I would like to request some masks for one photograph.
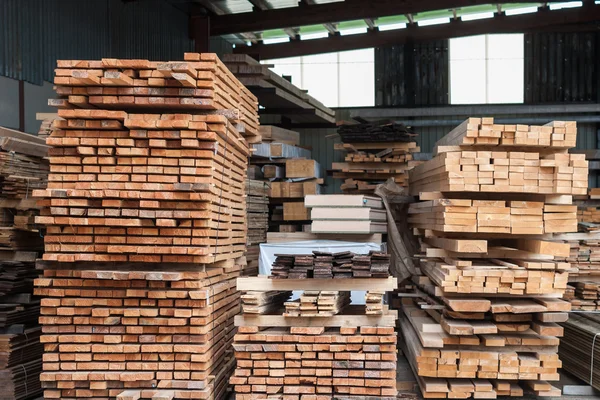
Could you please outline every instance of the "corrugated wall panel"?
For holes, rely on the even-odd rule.
[[[530,104],[566,102],[594,102],[598,100],[598,74],[599,62],[597,53],[599,34],[595,32],[551,33],[533,33],[525,35],[525,103]]]
[[[0,75],[38,84],[45,80],[52,82],[57,59],[98,59],[104,57],[127,58],[145,58],[153,60],[168,60],[181,59],[184,52],[193,50],[193,41],[188,36],[188,16],[167,2],[160,0],[125,2],[118,0],[96,0],[92,1],[70,0],[0,0]]]
[[[375,49],[375,89],[377,106],[398,106],[443,105],[448,104],[449,99],[448,94],[449,77],[448,60],[448,41],[436,41],[434,42],[383,47]]]

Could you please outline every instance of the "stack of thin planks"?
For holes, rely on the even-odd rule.
[[[246,190],[247,222],[248,226],[247,237],[246,258],[248,263],[248,267],[246,273],[250,275],[258,275],[259,243],[266,243],[266,233],[268,229],[269,205],[269,194],[271,184],[267,181],[251,179],[246,179]]]
[[[183,62],[151,62],[144,60],[59,61],[55,85],[61,99],[49,101],[60,108],[48,140],[51,172],[48,189],[37,192],[44,210],[37,222],[47,225],[44,260],[37,263],[44,276],[36,281],[36,293],[42,297],[41,318],[45,354],[41,381],[47,398],[187,399],[223,398],[234,361],[230,345],[234,334],[234,316],[240,312],[240,294],[235,287],[235,279],[246,272],[247,219],[246,188],[249,148],[247,141],[258,135],[257,101],[213,54],[187,53]]]
[[[305,198],[305,206],[310,209],[310,217],[312,221],[311,228],[311,233],[352,233],[359,234],[382,233],[387,233],[387,216],[381,199],[376,197],[361,195],[324,195],[318,196],[310,195]]]
[[[343,193],[353,193],[372,194],[376,186],[392,177],[396,183],[402,186],[407,186],[408,182],[407,171],[421,163],[413,159],[413,153],[421,151],[414,139],[415,133],[401,124],[388,121],[366,122],[362,121],[356,124],[344,124],[337,130],[343,143],[335,143],[335,149],[347,152],[344,162],[333,162],[331,170],[334,178],[345,179],[341,186]]]
[[[271,274],[268,278],[275,279],[324,279],[365,278],[386,278],[390,276],[390,255],[383,252],[371,251],[367,254],[355,254],[348,251],[333,253],[314,251],[310,254],[276,254],[276,258],[271,268]]]
[[[152,398],[171,391],[171,398],[214,399],[223,395],[233,363],[230,345],[234,334],[233,318],[240,310],[239,293],[235,288],[235,280],[243,266],[224,261],[222,268],[216,267],[196,272],[160,271],[157,267],[166,270],[165,266],[140,265],[147,270],[74,269],[77,265],[63,264],[63,270],[45,262],[43,277],[37,280],[36,294],[43,296],[40,321],[43,326],[44,370],[40,378],[45,389],[45,398],[114,398],[128,390],[137,390],[139,398]]]
[[[575,282],[567,286],[563,298],[571,303],[571,307],[573,311],[600,311],[600,284],[595,282],[582,281],[580,282]]]
[[[288,301],[282,304],[285,308],[283,315],[276,303],[263,313],[246,313],[236,317],[237,332],[233,343],[237,367],[230,381],[234,388],[237,400],[249,399],[280,399],[299,400],[309,398],[342,398],[350,400],[396,399],[396,334],[394,330],[397,314],[381,304],[381,312],[377,314],[367,314],[365,306],[349,305],[351,290],[372,290],[376,294],[371,300],[371,304],[381,298],[376,295],[390,290],[398,284],[396,278],[376,279],[363,279],[357,278],[330,280],[310,279],[269,280],[264,277],[238,279],[238,289],[251,291],[253,298],[257,298],[256,292],[288,294],[287,290],[300,290],[304,292],[297,301]],[[268,295],[263,298],[281,302],[281,297]]]
[[[489,119],[470,118],[436,144],[437,156],[411,171],[409,189],[422,200],[409,206],[409,225],[418,236],[421,244],[420,269],[424,276],[413,277],[415,296],[404,298],[401,328],[407,354],[424,396],[430,398],[495,398],[502,395],[521,396],[525,388],[541,396],[560,395],[560,391],[549,382],[558,380],[561,364],[557,352],[563,328],[557,323],[567,321],[571,303],[561,299],[568,285],[570,245],[551,241],[577,230],[577,210],[572,197],[587,186],[587,161],[567,153],[566,147],[571,147],[574,122],[551,122],[546,130],[529,129],[526,142],[521,135],[509,135],[512,128],[489,127]],[[486,140],[497,128],[500,133],[499,140]],[[545,131],[558,129],[547,138]],[[568,125],[568,133],[560,133]],[[515,132],[526,132],[521,127]]]

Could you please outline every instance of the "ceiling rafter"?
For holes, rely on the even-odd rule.
[[[337,27],[337,23],[329,22],[325,22],[327,23],[323,23],[323,25],[330,35],[335,35],[339,34],[338,28]],[[299,0],[299,5],[300,7],[305,6],[313,6],[317,4],[314,0]]]
[[[490,33],[514,33],[544,31],[549,29],[569,31],[573,30],[594,29],[585,23],[593,24],[600,21],[600,5],[596,5],[592,2],[584,2],[583,7],[550,11],[548,8],[540,8],[538,12],[511,16],[507,16],[503,13],[495,14],[493,18],[471,21],[453,20],[449,23],[420,27],[416,24],[407,25],[407,28],[387,31],[375,31],[368,34],[345,36],[335,36],[307,41],[299,41],[281,44],[249,46],[251,47],[239,46],[233,51],[237,53],[249,53],[259,55],[261,59],[282,58],[349,50],[405,43],[409,41],[418,42],[444,39]]]
[[[302,0],[298,7],[274,8],[253,12],[219,15],[211,19],[211,35],[222,35],[243,32],[254,32],[292,27],[324,24],[377,18],[381,17],[420,13],[421,12],[458,8],[469,6],[480,5],[498,4],[500,1],[488,0],[352,0],[328,3],[316,3],[312,0]],[[524,0],[502,0],[501,3],[518,3]],[[198,0],[209,4],[210,0]]]
[[[228,15],[224,10],[217,6],[210,0],[193,0],[197,3],[213,14],[219,16]],[[260,39],[256,34],[247,32],[235,32],[236,36],[241,40],[245,41],[249,41],[253,43],[257,43]]]
[[[272,8],[270,4],[265,0],[248,0],[253,6],[254,10],[258,11],[262,11],[271,9]],[[294,39],[298,38],[299,32],[299,28],[297,27],[286,27],[288,28],[283,28],[283,30],[290,38]]]

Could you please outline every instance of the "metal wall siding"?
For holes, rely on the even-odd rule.
[[[435,41],[434,42],[383,47],[375,49],[375,89],[377,106],[420,106],[443,105],[448,104],[449,99],[448,94],[448,41]]]
[[[53,80],[57,59],[98,59],[104,57],[127,58],[145,58],[153,60],[170,60],[181,59],[184,52],[193,51],[193,41],[188,36],[188,16],[165,1],[151,0],[124,3],[120,0],[97,0],[91,1],[69,0],[0,0],[0,75],[37,84]]]
[[[533,33],[525,35],[525,103],[530,104],[565,102],[589,102],[598,100],[598,69],[597,50],[599,34],[595,32],[577,32],[573,33]]]

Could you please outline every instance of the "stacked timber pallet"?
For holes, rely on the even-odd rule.
[[[387,233],[387,215],[381,199],[376,197],[360,195],[322,195],[318,196],[310,195],[305,197],[305,206],[310,209],[311,228],[311,232],[316,233],[326,233],[330,234],[341,233],[354,233],[359,234],[382,233]]]
[[[279,128],[271,127],[272,134],[277,133],[279,139],[286,138],[289,140],[274,142],[266,142],[252,145],[252,156],[251,163],[261,167],[262,176],[270,182],[270,231],[287,232],[303,231],[305,226],[310,221],[309,212],[304,203],[305,196],[310,195],[320,194],[322,185],[324,181],[319,163],[311,158],[311,151],[298,146],[298,132],[289,131]]]
[[[364,306],[349,305],[348,291],[359,290],[371,290],[376,293],[389,291],[397,286],[396,278],[359,278],[324,280],[320,279],[268,279],[264,277],[238,279],[238,290],[287,293],[291,290],[303,290],[299,301],[280,303],[263,314],[245,313],[236,317],[237,334],[234,339],[234,345],[237,367],[230,381],[234,388],[237,400],[252,399],[276,399],[341,398],[351,400],[383,399],[388,400],[396,399],[396,334],[394,329],[396,314],[382,305],[380,314],[367,315]],[[277,310],[285,307],[285,314]]]
[[[299,123],[335,123],[335,112],[327,107],[303,90],[297,87],[293,83],[269,69],[274,65],[262,64],[247,55],[237,54],[225,54],[223,58],[224,63],[235,75],[259,100],[261,106],[265,108],[265,112],[272,114],[278,114]]]
[[[40,378],[47,398],[188,399],[222,399],[234,362],[231,345],[235,331],[233,318],[240,310],[240,294],[235,287],[235,279],[244,273],[247,229],[246,184],[247,158],[250,152],[242,133],[252,140],[252,133],[258,134],[256,100],[213,54],[185,54],[185,62],[154,63],[143,60],[60,61],[57,73],[57,92],[68,97],[51,103],[73,108],[60,108],[47,142],[54,147],[49,150],[50,172],[48,189],[36,191],[45,209],[37,221],[46,225],[44,260],[37,263],[44,276],[36,281],[36,294],[42,296],[40,320],[43,326],[44,370]]]
[[[39,212],[35,199],[31,198],[33,189],[46,187],[49,163],[44,158],[47,147],[41,139],[25,133],[0,127],[0,206],[2,214],[0,225],[0,380],[3,384],[0,398],[9,400],[26,399],[39,396],[42,391],[39,378],[42,368],[42,358],[43,346],[40,342],[41,328],[38,323],[41,302],[33,296],[34,280],[38,275],[34,262],[43,249],[43,241],[40,232],[34,224],[34,218]]]
[[[268,229],[269,201],[270,183],[263,180],[247,179],[246,184],[247,222],[248,226],[246,256],[248,267],[246,271],[247,275],[258,275],[259,243],[266,243],[266,233]]]
[[[372,194],[376,186],[392,177],[398,185],[407,186],[408,182],[407,171],[420,163],[413,160],[413,153],[421,151],[414,140],[416,134],[404,126],[390,121],[379,121],[371,123],[361,120],[361,123],[343,125],[337,130],[343,143],[335,143],[335,149],[347,152],[344,162],[333,162],[331,170],[335,179],[344,179],[341,189],[345,193],[355,193]]]
[[[436,144],[437,154],[429,161],[411,170],[409,190],[422,201],[409,206],[409,225],[420,238],[422,253],[418,255],[423,276],[413,278],[416,296],[404,298],[401,328],[406,344],[405,350],[418,379],[423,394],[427,397],[494,398],[501,395],[522,396],[523,388],[539,395],[560,395],[560,391],[548,382],[559,380],[557,348],[564,329],[556,323],[566,321],[572,304],[560,298],[567,288],[569,263],[564,260],[570,253],[569,244],[552,243],[553,235],[577,231],[577,211],[571,196],[586,190],[582,183],[587,181],[587,162],[579,156],[566,154],[566,148],[573,144],[574,122],[556,122],[548,124],[548,129],[519,127],[514,133],[511,126],[494,126],[491,119],[470,118]],[[531,132],[524,136],[517,132]]]

